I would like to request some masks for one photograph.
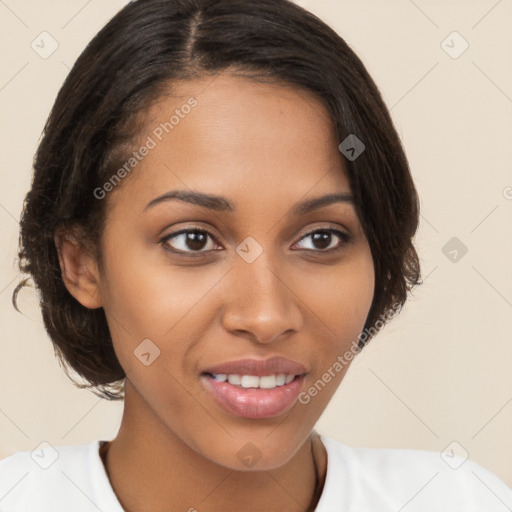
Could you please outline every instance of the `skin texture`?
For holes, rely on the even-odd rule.
[[[119,361],[126,372],[125,410],[119,432],[104,460],[113,487],[123,507],[129,512],[183,510],[305,511],[311,501],[315,484],[314,455],[323,485],[327,463],[325,449],[311,432],[348,368],[348,364],[306,405],[298,402],[286,413],[267,419],[244,419],[228,412],[215,403],[201,382],[200,373],[208,366],[248,357],[259,359],[280,356],[302,363],[308,371],[302,390],[308,390],[336,360],[356,343],[370,308],[374,290],[374,268],[370,249],[352,203],[338,202],[303,215],[290,216],[290,210],[297,201],[337,192],[351,193],[344,165],[327,111],[313,95],[286,85],[264,84],[226,72],[215,76],[172,85],[172,93],[152,106],[139,142],[143,143],[152,130],[193,97],[199,102],[137,165],[135,170],[105,197],[109,207],[103,239],[101,265],[69,237],[57,237],[64,278],[68,289],[86,308],[104,307]],[[217,212],[178,200],[164,201],[146,209],[150,201],[173,189],[195,190],[227,197],[237,208],[232,212]],[[161,243],[163,237],[184,228],[209,229],[216,238],[188,244],[184,234]],[[161,352],[148,367],[133,354],[143,339],[150,339]],[[248,237],[254,238],[264,251],[249,264],[235,250]],[[333,227],[351,235],[348,243],[334,233],[323,245],[307,234]],[[261,458],[251,469],[236,455],[249,442],[255,446]],[[182,255],[166,250],[164,246],[188,252]]]

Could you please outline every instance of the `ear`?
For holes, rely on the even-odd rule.
[[[71,232],[61,229],[56,232],[54,239],[57,248],[62,277],[64,283],[70,294],[86,308],[93,309],[101,307],[102,303],[99,291],[100,280],[97,263],[91,252],[84,247]]]

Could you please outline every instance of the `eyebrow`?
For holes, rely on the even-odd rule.
[[[167,201],[178,200],[200,206],[218,212],[232,212],[236,210],[235,206],[225,197],[203,193],[198,191],[178,190],[172,190],[150,201],[144,209],[144,212],[150,208]],[[294,216],[303,215],[320,208],[336,203],[354,203],[353,195],[349,193],[334,193],[319,197],[302,200],[294,205],[291,209],[290,214]]]

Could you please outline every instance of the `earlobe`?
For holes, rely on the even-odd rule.
[[[55,244],[57,248],[62,278],[64,283],[70,294],[84,306],[90,309],[95,309],[102,306],[99,290],[99,275],[96,262],[93,256],[76,239],[73,235],[59,231],[54,238]]]

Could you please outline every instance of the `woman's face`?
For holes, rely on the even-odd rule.
[[[117,356],[127,375],[125,407],[130,409],[140,432],[185,444],[201,456],[232,469],[245,470],[257,461],[256,469],[272,469],[287,462],[307,438],[349,367],[345,352],[355,349],[373,298],[374,272],[370,249],[350,198],[351,192],[331,121],[324,107],[312,95],[281,85],[268,85],[224,73],[216,77],[178,84],[171,95],[158,102],[149,113],[126,178],[105,195],[109,207],[103,239],[103,251],[98,293],[106,313]],[[321,204],[311,200],[334,194],[340,198]],[[170,197],[176,191],[189,195],[189,200]]]

